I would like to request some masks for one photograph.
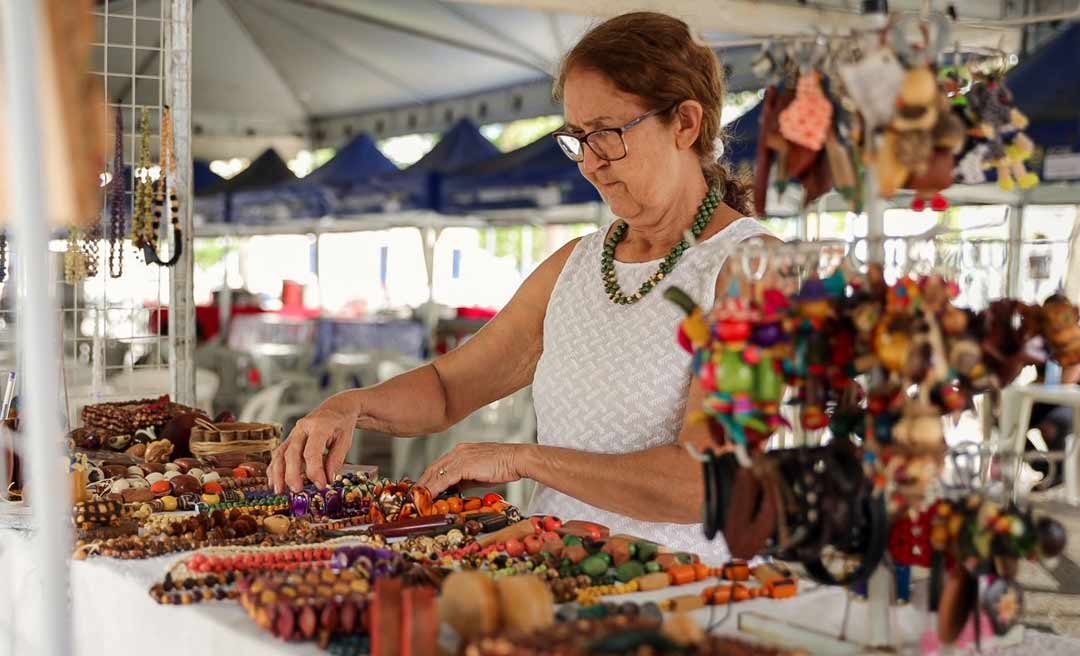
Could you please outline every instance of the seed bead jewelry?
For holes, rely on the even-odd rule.
[[[689,249],[690,243],[684,238],[678,242],[660,264],[656,272],[645,281],[635,293],[628,295],[623,292],[618,282],[614,263],[615,249],[626,237],[628,230],[628,224],[621,220],[612,230],[605,242],[601,257],[601,273],[606,293],[612,302],[622,305],[634,304],[645,296],[672,271],[684,252]],[[718,186],[711,186],[700,206],[691,227],[691,234],[695,240],[699,237],[711,220],[713,213],[723,200]]]
[[[124,147],[122,114],[120,110],[116,111],[115,144],[111,186],[109,240],[110,244],[109,261],[109,273],[112,278],[120,278],[123,274],[123,240],[125,228],[126,198],[126,178],[123,151]]]
[[[140,153],[138,165],[135,171],[136,175],[135,205],[132,223],[132,230],[131,237],[135,246],[140,249],[155,242],[156,234],[152,226],[152,216],[154,200],[154,187],[150,175],[151,160],[150,155],[150,125],[148,108],[143,106],[140,123]]]

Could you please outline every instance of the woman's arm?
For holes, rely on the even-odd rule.
[[[697,420],[705,396],[698,379],[690,380],[685,416],[677,443],[624,454],[602,454],[551,446],[490,443],[461,444],[429,466],[419,482],[437,495],[447,488],[462,482],[467,485],[476,482],[494,484],[529,478],[596,507],[644,521],[691,524],[701,522],[704,497],[704,478],[701,466],[683,446],[690,443],[700,452],[707,448],[719,449],[705,423]],[[716,299],[726,292],[741,260],[733,257],[718,276]],[[679,348],[673,333],[672,348]],[[779,278],[765,282],[779,285]],[[766,241],[780,241],[765,236]]]
[[[343,465],[356,428],[378,431],[398,436],[424,435],[444,430],[486,404],[519,390],[530,382],[542,348],[543,322],[551,292],[566,261],[578,241],[574,239],[550,257],[524,282],[508,305],[465,344],[435,361],[372,387],[346,391],[332,396],[296,424],[288,439],[275,450],[269,472],[275,490],[282,491],[286,485],[295,491],[302,489],[304,477],[323,487]]]
[[[688,441],[701,448],[711,443],[707,427],[694,419],[694,414],[701,406],[703,395],[699,384],[695,378],[690,384],[686,417],[679,435],[679,443],[623,454],[604,454],[533,444],[474,443],[459,445],[433,463],[419,481],[436,495],[459,482],[503,483],[528,478],[599,508],[645,521],[690,524],[700,522],[704,495],[703,467],[680,445]],[[673,334],[673,348],[678,348]]]

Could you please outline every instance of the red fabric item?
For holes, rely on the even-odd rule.
[[[474,306],[472,307],[460,307],[456,309],[458,319],[479,319],[490,320],[497,314],[497,310],[489,308],[479,307]]]
[[[215,305],[205,305],[195,307],[196,321],[202,334],[202,339],[210,339],[221,332],[219,308]],[[162,306],[152,311],[150,318],[150,331],[165,336],[168,332],[168,306]],[[248,305],[233,305],[232,310],[232,316],[263,313],[267,312],[258,306]]]

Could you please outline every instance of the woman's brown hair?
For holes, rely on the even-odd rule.
[[[614,17],[591,29],[564,57],[554,88],[555,99],[561,100],[566,78],[570,71],[579,67],[598,71],[610,79],[620,91],[642,97],[650,110],[671,106],[686,100],[695,100],[704,107],[701,130],[694,148],[701,159],[703,173],[710,182],[721,186],[725,203],[745,214],[751,214],[751,193],[749,184],[737,176],[717,158],[716,143],[722,137],[721,116],[725,93],[725,79],[716,54],[695,38],[684,21],[664,14],[651,12],[633,12]],[[673,114],[661,114],[660,119],[671,121]]]

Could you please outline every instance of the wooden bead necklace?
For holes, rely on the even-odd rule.
[[[144,256],[147,262],[167,267],[174,265],[178,261],[182,251],[182,232],[180,224],[180,204],[176,189],[167,180],[176,173],[175,149],[171,109],[167,106],[163,109],[160,147],[161,170],[153,197],[153,218],[150,229],[151,239],[142,245]],[[172,256],[167,259],[162,259],[157,250],[159,231],[165,208],[165,195],[169,198],[169,214],[174,240]]]
[[[123,120],[121,110],[117,110],[116,115],[114,156],[110,192],[110,215],[109,236],[110,248],[108,265],[110,277],[119,279],[123,274],[123,245],[127,199],[126,188],[126,174],[124,160],[124,147]]]
[[[131,239],[136,248],[141,249],[155,241],[156,237],[151,218],[153,209],[154,184],[150,174],[151,163],[150,148],[150,136],[149,109],[143,106],[141,114],[140,127],[140,153],[137,167],[134,171],[135,181],[135,193],[131,232]]]
[[[181,582],[174,582],[171,573],[166,572],[164,581],[153,585],[149,591],[150,595],[158,604],[167,605],[188,605],[204,601],[234,599],[239,598],[239,591],[235,588],[236,576],[233,572],[227,572],[221,575],[211,574],[201,577],[186,578]]]
[[[610,300],[616,304],[625,305],[634,304],[646,295],[672,271],[684,252],[690,248],[690,242],[685,238],[680,240],[663,260],[656,271],[643,283],[635,293],[627,295],[623,292],[618,282],[614,262],[616,248],[627,236],[629,225],[624,221],[620,221],[612,229],[604,244],[601,256],[601,275],[605,290]],[[694,239],[698,239],[712,218],[713,213],[722,202],[721,193],[718,186],[711,186],[697,212],[690,231]]]

